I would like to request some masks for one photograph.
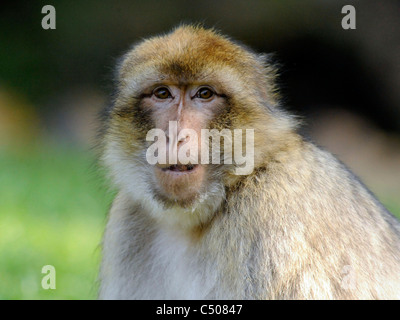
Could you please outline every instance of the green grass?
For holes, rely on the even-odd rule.
[[[106,190],[92,165],[94,161],[89,152],[65,147],[41,146],[16,151],[4,150],[0,151],[0,299],[95,299],[97,294],[96,280],[100,256],[99,246],[106,219],[107,209],[112,197]],[[44,290],[41,285],[42,278],[47,274],[40,273],[44,265],[53,265],[56,270],[56,289]]]
[[[99,175],[93,167],[94,160],[89,151],[57,146],[38,145],[39,146],[14,150],[0,150],[0,299],[95,299],[97,295],[96,281],[100,257],[99,245],[106,220],[106,215],[112,196],[106,191]],[[53,265],[56,270],[56,289],[44,290],[41,285],[42,278],[46,275],[40,272],[45,265]],[[400,207],[397,203],[389,200],[384,202],[395,215],[400,216]]]

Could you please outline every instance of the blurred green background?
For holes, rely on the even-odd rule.
[[[400,216],[400,5],[397,1],[310,1],[281,0],[272,1],[206,0],[201,2],[185,0],[145,1],[112,0],[98,1],[90,0],[78,2],[59,0],[51,2],[39,1],[1,3],[0,16],[0,299],[95,299],[97,294],[96,280],[100,257],[100,242],[113,192],[98,169],[94,150],[98,113],[108,103],[112,85],[113,69],[116,59],[134,43],[148,36],[167,32],[180,23],[201,22],[207,27],[214,27],[260,52],[274,53],[274,59],[280,66],[279,84],[284,97],[283,105],[306,120],[303,133],[334,153],[351,168],[395,215]],[[341,26],[341,7],[350,3],[356,8],[357,30],[343,30]],[[56,268],[56,290],[45,290],[41,287],[42,267],[50,264]],[[42,6],[52,4],[56,10],[56,30],[42,30]]]
[[[3,150],[0,154],[0,250],[1,254],[0,265],[0,299],[87,299],[96,297],[96,278],[100,253],[99,244],[105,220],[105,211],[111,199],[98,176],[91,172],[93,160],[86,151],[76,147],[61,146],[40,142],[39,144],[15,150]],[[41,280],[47,274],[41,274],[43,265],[53,265],[56,270],[56,290],[44,290],[41,286]]]

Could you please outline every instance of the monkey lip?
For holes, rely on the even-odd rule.
[[[154,172],[157,183],[158,191],[164,198],[175,201],[190,201],[196,198],[202,187],[205,177],[205,167],[199,164],[177,165],[166,165],[162,165],[156,166]]]
[[[177,165],[172,165],[167,167],[161,168],[162,171],[167,172],[175,172],[184,173],[188,173],[192,172],[196,170],[198,166],[197,164],[179,165],[175,164]]]
[[[193,202],[198,196],[201,190],[205,179],[206,173],[204,166],[200,165],[183,165],[174,165],[161,167],[156,165],[154,175],[156,186],[155,192],[160,197],[161,201],[165,201],[170,205],[186,206]]]

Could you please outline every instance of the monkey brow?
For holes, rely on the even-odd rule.
[[[151,96],[151,92],[157,85],[170,85],[172,82],[178,86],[183,86],[191,84],[198,85],[210,85],[219,89],[217,95],[226,99],[228,96],[223,88],[224,79],[227,74],[219,74],[212,70],[205,70],[192,78],[188,78],[184,76],[180,77],[175,75],[171,77],[164,73],[162,73],[153,69],[151,74],[146,74],[136,75],[125,80],[127,83],[125,94],[130,96],[135,99],[142,99]],[[225,93],[218,93],[223,92]]]

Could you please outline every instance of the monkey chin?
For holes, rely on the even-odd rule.
[[[156,197],[168,206],[174,205],[178,205],[184,208],[192,207],[200,194],[204,184],[206,174],[204,166],[198,165],[172,165],[170,166],[155,166],[154,171],[155,177],[158,183],[158,187],[156,191]]]
[[[174,170],[165,170],[165,168],[155,167],[153,169],[155,181],[151,194],[152,200],[143,204],[149,209],[151,216],[166,226],[172,227],[175,230],[188,231],[196,229],[201,226],[205,226],[210,221],[222,204],[225,196],[225,190],[222,181],[209,176],[207,167],[199,165],[190,170],[184,172],[171,168]]]

